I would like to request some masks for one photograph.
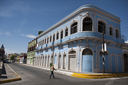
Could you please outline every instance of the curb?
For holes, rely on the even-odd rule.
[[[92,79],[96,79],[109,78],[122,77],[127,77],[128,75],[128,73],[121,73],[107,74],[86,74],[78,73],[74,73],[70,76],[80,78]]]
[[[0,85],[2,83],[5,83],[15,81],[21,80],[21,78],[15,71],[11,69],[11,68],[7,63],[7,65],[13,72],[18,78],[7,79],[0,81]]]

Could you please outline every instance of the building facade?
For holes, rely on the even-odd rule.
[[[19,63],[21,63],[26,64],[27,60],[27,53],[20,53],[20,55],[16,57],[19,57]]]
[[[123,69],[124,67],[124,72],[128,72],[128,43],[125,43],[123,47],[123,56],[122,54],[123,58],[123,67],[124,65]]]
[[[3,43],[0,49],[0,61],[3,61],[4,59],[5,53],[4,46]]]
[[[35,65],[47,67],[49,67],[49,64],[52,63],[54,64],[55,68],[59,69],[68,70],[76,72],[102,72],[103,68],[103,61],[102,56],[103,58],[102,51],[102,33],[104,29],[104,40],[107,46],[106,45],[105,60],[105,72],[124,72],[124,61],[122,49],[124,44],[124,40],[122,38],[121,40],[120,18],[95,6],[91,5],[84,5],[74,11],[70,14],[51,27],[49,28],[38,36],[37,37],[36,57],[35,58]]]
[[[28,43],[28,45],[27,58],[27,64],[29,64],[34,65],[35,53],[36,43],[36,39],[33,40]]]

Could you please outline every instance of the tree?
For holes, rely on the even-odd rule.
[[[13,60],[15,59],[15,55],[11,55],[10,59]]]
[[[44,31],[38,31],[38,35],[39,35]]]

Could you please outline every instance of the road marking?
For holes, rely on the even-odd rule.
[[[112,85],[115,79],[112,79],[105,84],[106,85]]]

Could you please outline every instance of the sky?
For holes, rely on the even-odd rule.
[[[29,42],[36,38],[37,35],[38,37],[38,31],[42,30],[43,31],[47,30],[50,27],[61,20],[61,19],[65,17],[72,12],[78,8],[83,5],[90,4],[98,7],[119,17],[120,17],[121,21],[120,25],[121,31],[121,35],[123,35],[124,36],[126,41],[128,40],[128,35],[127,37],[128,29],[128,0],[0,0],[0,47],[3,43],[5,48],[5,53],[9,54],[10,53],[19,53],[23,52],[25,53],[27,52],[28,42]]]

